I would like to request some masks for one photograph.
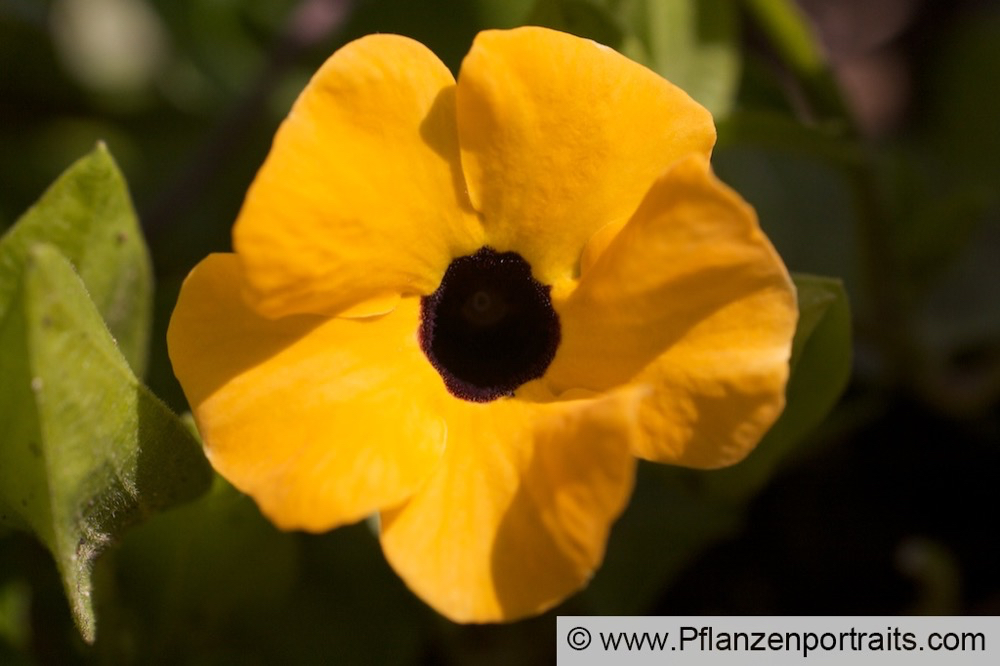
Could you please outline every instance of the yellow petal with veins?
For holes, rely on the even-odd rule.
[[[364,319],[328,318],[306,315],[267,320],[256,313],[239,297],[242,279],[235,255],[212,255],[198,265],[184,283],[168,332],[169,355],[190,404],[212,465],[232,484],[255,499],[263,511],[278,527],[320,531],[364,518],[372,512],[405,500],[437,467],[445,445],[447,426],[441,417],[443,401],[453,400],[419,348],[416,334],[419,302],[404,298],[390,314]]]
[[[585,585],[602,560],[609,529],[626,504],[633,484],[635,462],[627,447],[635,429],[636,392],[628,392],[600,398],[539,404],[507,399],[481,405],[457,402],[449,409],[448,448],[440,466],[407,503],[382,514],[382,546],[391,565],[418,595],[452,620],[463,622],[507,621],[544,611]]]
[[[554,301],[563,326],[560,347],[544,378],[554,391],[576,388],[604,391],[633,381],[654,388],[642,405],[643,436],[632,446],[635,455],[656,461],[703,467],[723,466],[738,461],[754,447],[782,410],[791,344],[797,320],[796,292],[783,264],[760,229],[752,209],[712,175],[706,159],[694,156],[681,160],[654,185],[633,217],[613,239],[598,235],[594,241],[606,246],[573,291]]]
[[[489,245],[500,251],[518,251],[532,266],[535,278],[548,285],[576,275],[584,245],[599,227],[629,218],[656,178],[679,157],[693,153],[708,157],[716,136],[711,115],[676,86],[607,47],[545,28],[528,27],[507,31],[480,32],[461,67],[457,93],[458,123],[463,165],[473,206],[482,214]]]
[[[350,43],[331,56],[306,87],[276,135],[271,150],[248,193],[233,231],[234,245],[246,272],[248,298],[257,310],[270,318],[292,314],[336,314],[355,305],[362,311],[377,310],[395,296],[432,293],[452,258],[475,251],[482,243],[482,230],[468,203],[459,160],[455,114],[455,82],[450,72],[424,45],[396,35],[373,35]],[[366,305],[373,298],[379,305]]]

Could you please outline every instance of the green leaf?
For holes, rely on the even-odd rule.
[[[837,279],[798,274],[793,277],[796,288],[799,311],[799,318],[793,343],[790,365],[794,376],[807,345],[811,341],[822,323],[835,324],[838,331],[846,337],[841,342],[845,348],[841,350],[848,353],[842,360],[849,365],[849,315],[846,298],[841,281]],[[844,367],[836,376],[840,377],[841,388],[846,381],[848,368]]]
[[[735,100],[742,67],[741,54],[738,43],[739,32],[738,5],[730,0],[618,0],[619,16],[628,30],[622,48],[624,54],[646,65],[683,89],[718,119],[728,115]]]
[[[744,0],[744,4],[766,34],[770,36],[772,42],[783,58],[795,71],[808,76],[821,74],[826,68],[825,59],[805,16],[792,0]]]
[[[759,28],[766,36],[779,57],[808,91],[810,101],[820,113],[843,119],[849,117],[837,85],[832,76],[820,45],[805,15],[793,0],[744,0],[744,5]]]
[[[96,558],[119,539],[125,528],[154,511],[194,498],[208,487],[211,475],[199,445],[182,423],[138,381],[105,326],[82,281],[57,247],[38,243],[22,253],[21,279],[0,321],[0,437],[0,522],[32,531],[54,555],[76,622],[85,640],[93,641],[95,634],[91,573]]]
[[[142,376],[145,368],[151,322],[152,278],[149,257],[123,177],[105,146],[99,143],[94,150],[69,168],[0,240],[0,318],[16,289],[22,267],[32,246],[38,243],[52,244],[73,264],[122,352],[137,375]]]

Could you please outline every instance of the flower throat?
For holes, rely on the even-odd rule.
[[[541,284],[532,277],[530,265],[516,252],[500,253],[487,246],[475,253],[452,260],[436,292],[421,300],[420,344],[431,363],[442,377],[449,392],[459,398],[475,402],[486,402],[512,394],[522,384],[542,376],[553,359],[560,340],[559,319],[551,304],[550,287]]]

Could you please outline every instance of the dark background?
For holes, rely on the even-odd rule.
[[[555,613],[712,614],[1000,614],[1000,93],[1000,6],[987,0],[800,0],[822,44],[844,106],[810,98],[809,82],[796,79],[765,32],[742,12],[737,41],[741,66],[732,116],[720,119],[720,142],[714,161],[717,173],[749,199],[791,270],[840,277],[848,288],[855,319],[853,376],[838,406],[784,461],[753,500],[718,507],[696,491],[705,473],[677,473],[643,464],[634,501],[611,536],[606,564],[589,590],[542,617],[503,627],[453,626],[415,599],[388,569],[366,524],[319,536],[278,533],[260,518],[252,504],[223,487],[199,505],[173,512],[135,530],[98,571],[104,582],[98,644],[89,648],[77,639],[51,558],[26,535],[0,533],[0,661],[5,663],[130,662],[546,663],[554,660]],[[101,0],[97,2],[0,0],[0,230],[13,223],[64,168],[103,138],[127,177],[153,255],[158,289],[149,386],[179,412],[187,409],[167,362],[163,333],[183,275],[208,252],[229,249],[229,228],[278,123],[316,66],[348,39],[375,31],[408,34],[427,44],[455,71],[477,30],[521,24],[531,14],[532,1],[280,0]],[[844,171],[834,154],[793,133],[767,136],[741,130],[739,119],[760,110],[805,127],[841,122],[846,142],[860,150],[863,168]],[[102,5],[128,28],[87,46],[98,27],[94,5]]]

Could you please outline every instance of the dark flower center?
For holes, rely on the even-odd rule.
[[[541,284],[532,277],[530,265],[516,252],[501,253],[484,246],[477,253],[452,260],[437,291],[421,300],[420,344],[425,354],[442,377],[449,392],[459,398],[475,402],[486,402],[512,394],[522,384],[542,376],[554,357],[560,338],[559,319],[551,304],[550,287]]]

